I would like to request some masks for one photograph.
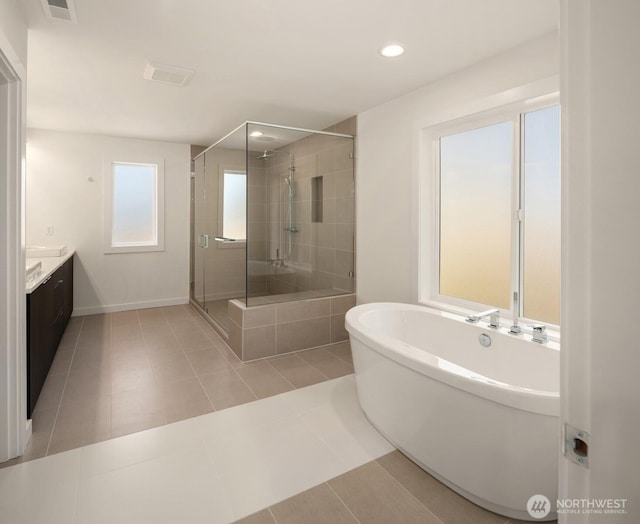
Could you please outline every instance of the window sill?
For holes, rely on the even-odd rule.
[[[225,239],[219,238],[215,238],[216,249],[244,249],[246,246],[246,239],[239,240]]]
[[[433,300],[421,300],[418,304],[442,311],[456,316],[460,316],[466,318],[479,312],[479,310],[472,309],[448,303],[443,301]],[[532,336],[532,330],[530,326],[534,324],[542,324],[546,326],[546,332],[549,341],[560,344],[561,340],[561,331],[559,326],[545,324],[541,322],[519,317],[518,323],[522,330],[522,334]],[[501,328],[509,329],[513,322],[513,317],[505,312],[500,311],[500,324]],[[480,321],[482,325],[486,323],[484,319]]]
[[[106,246],[104,249],[104,255],[117,254],[137,253],[152,252],[164,252],[164,245],[155,244],[153,245],[133,245],[111,246]]]

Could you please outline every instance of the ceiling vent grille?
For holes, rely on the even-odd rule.
[[[44,12],[49,19],[54,19],[67,21],[77,23],[75,8],[73,0],[41,0]]]
[[[195,75],[195,71],[150,61],[145,68],[143,76],[145,79],[165,84],[179,87],[183,87],[187,85]]]

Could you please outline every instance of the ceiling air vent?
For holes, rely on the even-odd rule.
[[[165,84],[181,87],[186,86],[191,80],[195,74],[195,71],[178,67],[163,64],[155,62],[149,61],[145,68],[143,76],[145,79]]]
[[[41,0],[42,5],[45,13],[48,18],[62,20],[77,23],[77,20],[73,0]]]

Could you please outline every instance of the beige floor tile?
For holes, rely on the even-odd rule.
[[[171,361],[175,359],[179,356],[184,355],[184,351],[178,345],[174,346],[158,346],[148,345],[145,349],[145,353],[152,367],[167,361]]]
[[[236,368],[245,366],[246,364],[242,362],[234,352],[226,345],[222,348],[218,348],[221,354],[231,367]]]
[[[111,376],[111,389],[110,394],[115,394],[127,391],[137,390],[143,388],[152,388],[157,384],[156,377],[150,364],[144,366],[127,368],[122,368],[115,372]]]
[[[135,309],[131,311],[125,311],[113,313],[111,317],[113,327],[127,325],[139,325],[138,313]]]
[[[111,392],[111,377],[110,373],[89,373],[78,370],[74,371],[73,366],[67,378],[61,401],[61,405],[71,404],[81,402],[87,400],[96,400],[103,395],[109,395]]]
[[[143,347],[137,347],[126,351],[112,351],[110,354],[110,369],[112,374],[116,374],[120,372],[125,372],[134,369],[138,369],[149,368],[151,364],[146,351],[141,348]]]
[[[326,377],[316,369],[296,355],[282,357],[269,359],[268,362],[282,375],[292,384],[297,388],[308,386],[325,381]]]
[[[110,372],[110,349],[106,348],[87,348],[77,349],[73,357],[70,368],[70,374],[77,375],[81,373],[90,375]]]
[[[260,361],[239,367],[235,370],[258,398],[264,398],[288,391],[295,387],[282,377],[274,368],[264,361]]]
[[[297,353],[301,358],[319,371],[325,376],[330,379],[337,378],[354,372],[353,366],[332,353],[324,349],[316,349]]]
[[[349,341],[345,341],[327,346],[325,349],[334,355],[340,358],[349,364],[352,365],[353,362],[351,350],[350,343]]]
[[[427,473],[397,450],[377,460],[377,462],[420,501],[444,522],[454,524],[497,524],[507,522],[507,518],[488,511],[472,503],[449,488]]]
[[[55,356],[50,369],[48,375],[49,376],[60,374],[65,375],[70,371],[71,365],[75,349],[65,350],[67,351],[58,349]]]
[[[162,321],[166,322],[166,318],[164,314],[163,308],[150,308],[148,309],[144,309],[138,310],[138,316],[140,323],[151,322],[155,321],[162,322]]]
[[[197,376],[207,375],[221,371],[230,369],[231,365],[221,352],[215,348],[210,348],[212,349],[201,351],[191,352],[185,353]]]
[[[369,524],[386,524],[391,522],[408,523],[442,524],[440,520],[424,506],[407,490],[398,483],[386,470],[376,463],[373,462],[355,469],[328,482],[331,487],[359,521]]]
[[[195,377],[195,374],[191,365],[185,354],[178,354],[170,359],[167,359],[160,362],[154,362],[152,365],[154,375],[158,382],[159,383],[166,383]]]
[[[145,344],[151,343],[158,344],[163,342],[167,339],[175,339],[173,332],[167,322],[150,323],[141,325],[143,337]]]
[[[358,524],[357,520],[329,486],[325,483],[311,489],[275,505],[270,508],[271,512],[275,518],[277,524]]]
[[[82,330],[79,336],[76,346],[77,348],[92,347],[107,347],[111,342],[111,334],[110,330],[101,330],[86,331]]]
[[[168,423],[178,421],[212,412],[214,408],[197,378],[188,378],[188,379],[166,383],[160,386],[164,396],[165,407]]]
[[[226,370],[212,374],[200,376],[199,379],[209,398],[216,410],[226,409],[226,408],[256,400],[256,396],[245,384],[235,371],[231,370]]]
[[[126,391],[112,395],[111,402],[111,433],[112,437],[120,436],[165,424],[167,419],[164,401],[164,395],[161,389],[157,386],[142,388],[136,390]]]
[[[110,437],[110,422],[111,396],[103,396],[96,400],[89,400],[73,404],[69,404],[61,406],[56,419],[47,454],[53,454],[104,440]]]
[[[125,324],[115,325],[112,326],[112,337],[115,341],[117,339],[119,340],[136,339],[142,337],[142,332],[140,324],[138,322]]]
[[[265,361],[246,364],[240,361],[216,332],[189,306],[170,307],[74,318],[67,327],[52,371],[47,379],[34,413],[33,444],[24,456],[25,460],[44,456],[50,444],[50,452],[56,452],[105,439],[139,431],[167,423],[252,401],[294,389],[293,381],[298,388],[325,379],[316,369],[299,358],[288,355],[275,364],[279,371]],[[108,414],[97,419],[95,411],[103,398],[110,399]],[[85,421],[77,419],[83,411],[88,414]],[[55,420],[60,407],[60,420]]]
[[[168,319],[168,323],[173,330],[177,333],[186,332],[200,332],[200,327],[194,318],[190,316],[180,316],[178,317],[173,317]]]
[[[34,411],[46,410],[50,408],[57,408],[61,402],[67,378],[67,376],[63,374],[59,374],[55,375],[49,375],[46,379],[35,406]]]
[[[181,331],[174,333],[184,351],[187,352],[197,350],[207,349],[213,347],[213,344],[209,337],[198,327],[197,331]]]

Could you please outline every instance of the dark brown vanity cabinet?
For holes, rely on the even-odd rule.
[[[27,414],[30,418],[50,368],[58,346],[72,312],[73,308],[73,256],[27,296]]]

